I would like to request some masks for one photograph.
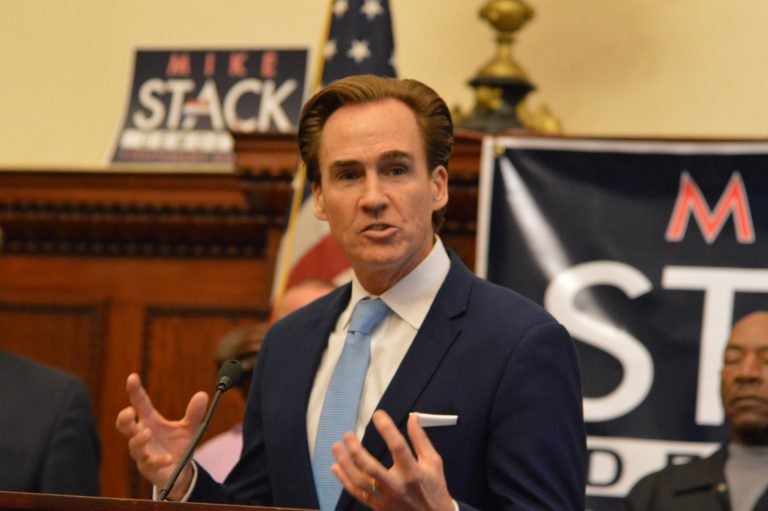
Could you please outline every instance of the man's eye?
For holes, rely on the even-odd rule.
[[[743,354],[739,351],[735,351],[727,350],[724,357],[724,364],[734,364],[739,362],[743,358]]]
[[[339,180],[353,180],[357,178],[358,177],[358,173],[351,171],[347,171],[345,172],[340,172],[337,176]]]
[[[408,169],[404,166],[392,166],[394,167],[390,167],[389,172],[390,175],[398,176],[407,173]]]

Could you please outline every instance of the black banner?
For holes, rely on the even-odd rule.
[[[548,138],[490,138],[485,141],[480,195],[477,266],[480,275],[517,291],[544,305],[573,334],[582,369],[589,451],[588,502],[590,509],[616,509],[618,502],[642,475],[667,465],[707,454],[728,438],[719,397],[722,352],[734,320],[756,309],[768,309],[768,144],[753,142],[694,142],[618,141]]]
[[[111,160],[111,164],[229,164],[232,160],[232,141],[230,131],[246,132],[289,131],[295,130],[303,100],[306,78],[307,50],[270,49],[178,50],[138,50],[135,56],[134,77],[123,126],[117,137]]]

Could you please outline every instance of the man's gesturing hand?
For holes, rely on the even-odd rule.
[[[116,421],[116,427],[128,440],[129,453],[136,463],[140,473],[155,486],[160,487],[164,485],[178,463],[203,420],[208,402],[208,395],[201,391],[192,396],[187,406],[184,417],[178,421],[168,421],[154,407],[137,374],[133,373],[127,377],[126,388],[131,405],[120,411]],[[192,480],[192,468],[188,465],[182,472],[168,497],[172,500],[179,500],[186,492]]]
[[[373,416],[373,421],[391,453],[393,460],[392,468],[387,469],[367,451],[351,432],[345,435],[343,444],[335,444],[333,450],[337,463],[331,468],[348,492],[371,509],[378,511],[451,511],[455,509],[453,500],[449,493],[443,470],[442,459],[432,445],[420,423],[417,415],[413,414],[408,419],[407,429],[413,448],[413,452],[388,414],[379,409]]]

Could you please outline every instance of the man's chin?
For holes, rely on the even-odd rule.
[[[762,425],[749,424],[736,428],[736,430],[741,443],[746,445],[763,446],[768,445],[768,426]]]
[[[403,252],[396,247],[388,245],[382,245],[378,246],[375,245],[367,247],[363,250],[353,254],[353,257],[363,265],[373,269],[384,269],[398,266],[403,264]]]

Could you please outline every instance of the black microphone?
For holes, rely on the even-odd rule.
[[[219,390],[223,393],[235,386],[239,382],[243,375],[243,368],[239,361],[235,359],[231,359],[222,364],[218,373],[217,380],[217,390]]]
[[[190,443],[184,456],[178,464],[164,486],[158,494],[159,500],[166,500],[168,494],[171,490],[182,470],[189,461],[194,451],[208,427],[214,411],[222,394],[237,384],[242,377],[243,373],[243,369],[239,361],[232,359],[222,364],[217,377],[216,393],[215,393],[207,413],[194,438]]]

